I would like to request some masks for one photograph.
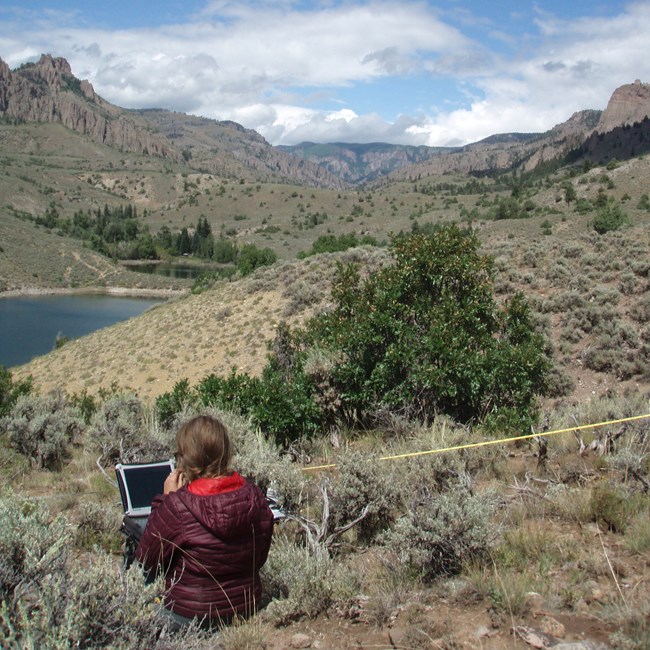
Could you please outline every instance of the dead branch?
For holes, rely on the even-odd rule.
[[[117,481],[113,479],[109,476],[104,468],[101,464],[101,460],[103,455],[101,455],[96,459],[96,464],[99,469],[106,480],[112,485],[116,488],[118,487]]]
[[[323,510],[320,525],[313,521],[297,514],[289,514],[286,518],[296,521],[304,530],[307,538],[307,542],[314,553],[323,548],[329,550],[336,546],[335,541],[342,534],[353,527],[365,518],[370,513],[370,504],[366,505],[359,516],[352,521],[342,526],[336,528],[328,535],[330,513],[329,504],[329,498],[326,485],[324,483],[319,487],[323,496]]]

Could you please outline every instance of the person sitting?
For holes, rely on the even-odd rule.
[[[273,515],[260,488],[231,469],[231,445],[227,429],[218,419],[208,416],[198,416],[185,423],[177,433],[176,468],[164,482],[164,494],[154,498],[150,517],[136,551],[136,557],[147,571],[163,570],[166,584],[165,607],[176,624],[184,625],[197,618],[205,628],[230,622],[236,616],[247,616],[253,613],[261,597],[260,569],[267,559],[273,531]]]

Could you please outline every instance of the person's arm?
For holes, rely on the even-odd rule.
[[[262,493],[260,504],[260,515],[258,523],[258,534],[257,563],[257,571],[266,563],[271,544],[274,525],[274,518],[265,496]]]
[[[183,475],[177,469],[166,479],[164,487],[164,494],[156,496],[152,503],[152,509],[145,530],[136,550],[136,559],[141,562],[146,569],[150,570],[160,566],[166,568],[170,565],[175,551],[182,544],[183,529],[177,508],[177,499],[167,496],[183,485]]]

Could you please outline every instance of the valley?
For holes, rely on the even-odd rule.
[[[160,296],[165,301],[126,321],[69,341],[24,365],[12,367],[5,386],[30,384],[32,393],[1,421],[2,517],[36,515],[28,531],[44,548],[67,548],[70,555],[42,555],[59,565],[30,577],[30,607],[48,613],[47,589],[62,588],[60,609],[80,610],[86,566],[105,590],[96,598],[132,599],[127,622],[106,605],[104,616],[122,632],[151,634],[148,607],[161,595],[123,587],[114,577],[121,550],[119,499],[107,476],[120,453],[138,460],[174,452],[174,428],[159,420],[161,398],[174,405],[173,425],[200,407],[198,387],[207,376],[262,378],[271,354],[288,346],[285,327],[295,332],[334,307],[333,288],[341,265],[355,264],[364,279],[390,266],[395,235],[424,234],[434,242],[439,229],[454,225],[474,233],[492,266],[490,290],[501,308],[522,292],[551,363],[547,394],[539,400],[539,417],[530,431],[519,431],[506,421],[457,421],[443,412],[422,421],[379,408],[370,426],[330,425],[316,436],[299,436],[283,447],[249,415],[208,406],[227,422],[238,447],[235,462],[262,485],[275,484],[296,517],[278,525],[264,585],[269,598],[259,615],[225,629],[219,641],[227,648],[492,648],[564,647],[573,650],[647,647],[650,611],[649,422],[625,419],[650,413],[650,158],[647,154],[648,84],[625,84],[605,112],[584,109],[547,134],[503,134],[455,150],[408,150],[376,144],[276,148],[240,125],[158,110],[125,111],[102,100],[59,59],[45,57],[22,72],[0,66],[0,292],[5,295],[46,292],[96,292]],[[137,226],[165,263],[216,264],[209,254],[179,253],[174,243],[185,228],[189,240],[207,222],[213,239],[237,250],[270,248],[277,261],[244,272],[228,260],[229,275],[184,279],[135,272],[125,239],[74,238],[68,226],[79,212],[100,215],[135,206]],[[557,436],[386,463],[381,458],[554,430],[567,430]],[[215,641],[193,629],[188,635],[155,642],[159,648],[207,650]],[[333,360],[312,349],[310,377],[325,388]],[[35,624],[16,610],[0,626],[9,635]],[[450,564],[431,576],[432,547]],[[362,524],[343,530],[368,504],[375,510]],[[66,433],[37,426],[49,421],[73,423]],[[10,541],[18,549],[31,542],[17,531]],[[74,588],[51,583],[51,575],[63,575]],[[12,509],[25,496],[39,507]],[[570,429],[612,420],[618,423],[602,428]],[[334,471],[310,471],[321,464],[337,465]],[[337,247],[346,237],[357,245]]]

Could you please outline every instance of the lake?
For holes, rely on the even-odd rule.
[[[211,270],[209,267],[186,264],[179,264],[163,262],[157,263],[142,263],[125,265],[129,270],[144,273],[159,275],[167,277],[186,279],[196,279],[202,273]]]
[[[50,352],[54,347],[57,334],[73,339],[138,315],[153,305],[160,303],[163,299],[124,297],[105,295],[77,295],[64,295],[24,296],[0,299],[0,364],[7,368],[28,362],[34,357]]]

